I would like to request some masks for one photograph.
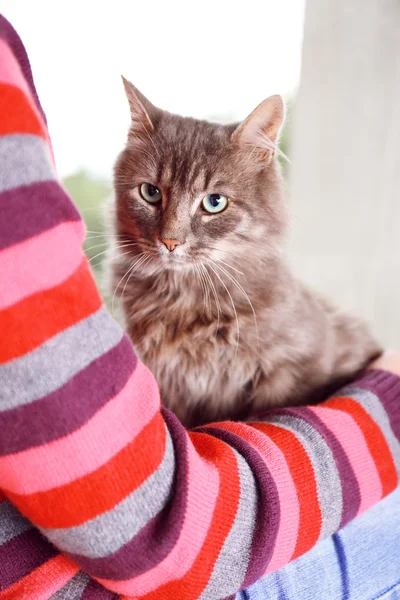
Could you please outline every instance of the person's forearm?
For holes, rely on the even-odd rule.
[[[272,412],[267,423],[219,423],[188,433],[171,413],[160,410],[159,392],[153,377],[135,356],[131,344],[103,307],[81,247],[83,229],[71,201],[54,178],[44,124],[20,67],[4,38],[4,23],[0,23],[0,65],[7,65],[7,82],[1,69],[0,155],[8,157],[0,168],[0,213],[8,217],[0,220],[0,431],[0,486],[8,498],[63,552],[114,592],[148,598],[224,598],[310,549],[319,539],[329,535],[396,487],[399,452],[400,380],[393,375],[376,372],[354,383],[348,397],[337,397],[319,407],[287,409]]]

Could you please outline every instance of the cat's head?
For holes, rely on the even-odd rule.
[[[123,80],[130,107],[132,122],[126,146],[116,162],[114,182],[116,194],[115,227],[121,252],[131,257],[141,255],[145,269],[186,269],[196,263],[221,260],[233,265],[246,256],[267,258],[274,255],[279,247],[286,220],[281,194],[281,179],[279,167],[275,159],[277,137],[283,121],[284,108],[281,96],[272,96],[260,104],[241,124],[223,125],[178,116],[156,108],[129,82]]]

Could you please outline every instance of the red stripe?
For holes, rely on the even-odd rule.
[[[30,134],[39,136],[47,140],[46,129],[30,105],[24,93],[21,89],[11,85],[2,83],[0,86],[0,114],[6,118],[0,118],[0,135],[15,134]]]
[[[111,509],[136,489],[159,467],[165,451],[166,431],[161,414],[157,413],[154,417],[143,429],[137,437],[103,466],[91,473],[69,484],[55,488],[51,490],[30,495],[24,495],[9,493],[5,490],[10,501],[28,518],[36,525],[45,528],[65,528],[79,525]]]
[[[231,448],[220,440],[209,435],[195,432],[190,432],[190,437],[200,455],[218,467],[220,478],[220,486],[219,493],[210,527],[205,541],[194,564],[182,579],[168,583],[145,595],[140,597],[141,600],[175,600],[180,597],[189,600],[198,598],[209,580],[220,552],[235,520],[240,498],[240,480],[236,458]]]
[[[299,535],[293,555],[292,560],[303,554],[309,550],[315,545],[319,538],[322,522],[320,507],[318,502],[317,487],[313,467],[311,461],[302,445],[293,432],[287,430],[271,424],[263,423],[250,423],[248,424],[260,431],[267,436],[277,445],[284,455],[297,490],[300,510]]]
[[[374,461],[382,484],[382,491],[383,497],[392,492],[397,486],[398,478],[393,458],[383,433],[374,420],[359,403],[352,398],[348,397],[336,397],[324,403],[324,406],[345,412],[350,414],[362,431],[371,455]]]
[[[0,364],[24,355],[42,344],[50,338],[87,317],[100,308],[102,302],[85,258],[79,267],[68,279],[58,286],[35,294],[0,312],[0,328],[1,334],[0,355]]]

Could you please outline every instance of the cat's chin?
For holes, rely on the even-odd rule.
[[[171,271],[189,271],[192,267],[191,262],[188,260],[180,257],[173,259],[162,259],[161,262],[163,269]]]
[[[159,258],[160,262],[165,269],[172,270],[187,270],[191,268],[192,263],[189,257],[185,254],[181,255],[177,251],[167,253],[160,251]]]

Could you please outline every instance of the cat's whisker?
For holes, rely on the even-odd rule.
[[[190,272],[194,274],[195,279],[199,279],[200,280],[196,264],[194,263],[189,266],[189,268]],[[200,319],[203,315],[205,310],[205,303],[204,290],[202,284],[201,286],[201,281],[200,281],[201,289],[202,287],[203,299],[203,312],[200,316]]]
[[[89,262],[91,262],[96,258],[104,254],[105,254],[113,249],[113,247],[108,247],[103,251],[98,253],[94,256],[90,258],[89,257]],[[124,248],[131,247],[137,244],[128,243],[123,245],[122,245],[117,248],[119,250]],[[92,248],[89,248],[85,250],[88,251]],[[102,245],[104,244],[100,244],[98,245]]]
[[[237,258],[242,259],[243,259],[243,254],[241,254],[232,250],[231,249],[227,250],[220,248],[209,246],[208,245],[207,249],[214,250],[220,252],[222,252],[226,254],[231,255]]]
[[[138,245],[138,244],[131,242],[125,244],[115,245],[114,246],[110,245],[108,241],[107,241],[102,242],[88,247],[85,247],[85,251],[87,252],[91,251],[96,248],[106,245],[108,245],[108,249],[112,250],[113,249],[119,250],[120,249],[130,246],[134,246]]]
[[[86,230],[86,233],[92,234],[89,236],[85,236],[85,240],[90,238],[101,237],[110,238],[114,239],[117,238],[126,237],[126,234],[109,233],[105,232],[98,231]]]
[[[98,253],[94,256],[89,258],[88,261],[90,263],[98,257],[104,254],[105,254],[110,251],[110,248],[107,248],[107,249],[103,251]]]
[[[120,237],[127,234],[121,234],[110,232],[104,231],[86,230],[86,233],[89,233],[95,235],[107,237]]]
[[[250,162],[257,163],[259,160],[259,156],[258,156],[260,147],[261,148],[265,150],[265,149],[263,145],[257,145],[259,146],[254,145],[250,146],[250,150],[249,154],[248,159]]]
[[[127,255],[131,255],[131,251],[129,249],[128,251],[119,253],[119,257],[122,257]]]
[[[257,346],[259,346],[259,333],[256,313],[252,303],[248,295],[245,290],[232,274],[227,271],[224,267],[215,263],[215,266],[223,272],[232,282],[243,295],[248,303],[252,311],[254,319],[256,334],[257,342]]]
[[[136,258],[133,263],[127,270],[121,278],[118,283],[114,290],[111,303],[112,313],[114,316],[114,311],[116,295],[119,288],[125,278],[129,275],[131,271],[145,254],[145,252],[141,252]],[[125,292],[125,287],[124,290]],[[122,294],[121,297],[122,299]]]
[[[84,246],[84,248],[85,252],[89,252],[96,248],[103,246],[109,246],[109,243],[106,241],[90,246]]]
[[[221,283],[226,291],[230,300],[234,313],[236,322],[237,334],[237,340],[234,359],[236,359],[237,354],[239,345],[240,335],[240,330],[239,321],[235,305],[231,294],[228,288],[220,276],[209,263],[208,265],[210,268],[214,273]]]
[[[104,237],[105,236],[99,235],[94,235],[92,236],[86,236],[84,240],[84,243],[90,240],[98,240]]]
[[[121,295],[121,303],[123,300],[124,294],[127,286],[133,274],[139,267],[139,266],[143,266],[148,260],[151,256],[145,252],[144,251],[144,256],[143,256],[132,266],[134,267],[129,270],[129,276],[126,281]]]
[[[237,269],[228,263],[219,258],[215,258],[214,256],[214,260],[225,265],[229,268],[235,271],[241,275],[243,275],[245,274],[241,271]]]
[[[202,289],[203,299],[203,311],[200,316],[200,320],[202,316],[203,316],[207,309],[205,292],[204,287],[203,281],[202,280],[196,263],[195,262],[192,266],[191,264],[190,270],[194,272],[195,278],[199,280],[201,289]]]
[[[260,130],[258,133],[262,140],[262,142],[260,146],[262,148],[266,148],[271,150],[279,156],[283,158],[289,164],[291,164],[291,161],[283,151],[274,143]]]
[[[205,277],[203,272],[200,269],[200,273],[204,282],[204,285],[206,292],[208,307],[210,317],[212,317],[212,305],[210,293],[209,288],[207,285],[207,281]]]
[[[114,234],[96,234],[92,235],[86,236],[84,241],[86,241],[92,239],[106,238],[117,239],[126,238],[126,236]]]
[[[196,272],[199,279],[200,283],[203,293],[204,305],[206,313],[209,312],[211,316],[211,305],[210,301],[209,294],[206,282],[204,278],[204,275],[201,270],[198,264],[196,263],[195,262],[194,267]],[[204,315],[204,310],[203,313]]]
[[[210,275],[207,269],[205,264],[200,264],[200,266],[203,272],[205,277],[209,284],[215,300],[217,309],[217,320],[216,335],[217,333],[219,328],[220,322],[220,314],[222,314],[221,306],[219,300],[218,293]]]
[[[221,305],[219,301],[218,293],[210,274],[209,273],[206,266],[202,263],[200,263],[199,266],[204,276],[204,280],[206,284],[208,289],[211,290],[209,297],[210,299],[210,314],[212,314],[211,307],[211,293],[214,296],[215,304],[217,308],[217,326],[215,332],[216,336],[219,328],[220,318],[220,314],[222,314]]]
[[[131,247],[140,245],[136,242],[132,242],[123,240],[116,240],[116,243],[111,243],[110,241],[106,241],[87,248],[89,251],[89,249],[93,249],[94,247],[104,245],[108,245],[109,249],[112,250],[118,250],[129,246]]]
[[[120,256],[124,256],[131,253],[130,252],[129,250],[123,253],[120,253]],[[93,258],[88,259],[89,264],[91,261],[92,260],[97,257],[93,257]],[[104,253],[99,253],[102,254]]]

